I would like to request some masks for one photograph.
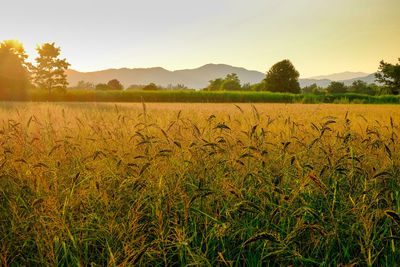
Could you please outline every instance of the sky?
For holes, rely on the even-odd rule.
[[[145,68],[159,66],[171,70],[196,68],[209,63],[222,63],[258,71],[265,72],[275,63],[284,59],[290,59],[302,77],[306,77],[348,71],[376,72],[381,59],[395,64],[400,55],[400,0],[217,0],[115,0],[111,1],[89,0],[13,0],[0,3],[0,36],[1,40],[16,39],[23,43],[31,61],[37,56],[35,49],[36,45],[48,42],[55,42],[73,69],[86,72],[112,68]]]

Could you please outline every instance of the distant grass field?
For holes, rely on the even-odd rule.
[[[287,265],[328,266],[396,266],[400,261],[400,106],[393,105],[216,104],[155,103],[151,104],[96,103],[0,103],[0,266],[34,265],[67,266],[141,265],[156,266],[177,265],[236,266]]]
[[[260,92],[238,91],[169,91],[165,90],[157,91],[110,91],[88,90],[70,90],[65,93],[53,93],[49,99],[48,92],[39,90],[29,92],[28,99],[34,101],[55,101],[106,102],[141,102],[142,100],[146,102],[176,102],[199,103],[310,103],[340,103],[345,104],[350,103],[363,104],[400,104],[400,96],[389,95],[379,96],[373,96],[357,94],[319,95],[306,95],[283,93]]]

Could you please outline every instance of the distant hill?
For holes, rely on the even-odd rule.
[[[208,64],[195,69],[190,69],[171,71],[159,67],[151,68],[139,68],[129,69],[125,68],[121,69],[111,69],[93,72],[80,72],[73,70],[67,70],[68,81],[72,87],[82,80],[95,83],[105,83],[110,80],[116,78],[126,87],[132,84],[148,84],[152,82],[158,85],[166,86],[169,84],[183,84],[190,88],[199,89],[204,88],[209,84],[208,81],[217,78],[224,77],[228,74],[233,73],[237,74],[242,83],[257,83],[265,78],[265,74],[257,71],[253,71],[241,68],[223,64]]]
[[[152,82],[158,85],[166,86],[169,84],[183,84],[190,88],[199,89],[205,88],[209,84],[208,81],[218,78],[222,78],[231,73],[236,73],[242,83],[249,83],[253,84],[262,81],[265,77],[265,73],[232,66],[224,64],[208,64],[198,68],[170,71],[160,67],[148,68],[136,68],[130,69],[126,68],[105,70],[92,72],[79,72],[71,69],[67,70],[67,78],[70,86],[75,86],[81,80],[94,83],[105,83],[112,79],[117,79],[126,87],[132,84],[148,84]],[[310,78],[306,79],[299,79],[300,86],[303,87],[315,83],[319,86],[324,87],[328,86],[331,82],[333,78],[344,77],[352,77],[352,78],[341,80],[347,85],[351,84],[354,80],[362,80],[368,83],[374,83],[374,74],[367,74],[362,77],[357,76],[365,73],[344,72],[325,76],[316,76],[319,77],[331,77],[332,79],[325,78],[321,79]]]
[[[353,72],[345,71],[347,72],[336,73],[328,75],[315,76],[313,77],[308,78],[308,79],[321,80],[328,79],[326,80],[336,81],[340,81],[358,78],[364,77],[370,74],[362,72]]]

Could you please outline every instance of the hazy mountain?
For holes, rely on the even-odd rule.
[[[170,71],[160,67],[148,68],[138,68],[130,69],[126,68],[118,69],[113,69],[91,72],[80,72],[73,70],[67,70],[67,75],[70,86],[75,86],[81,80],[94,83],[105,83],[112,79],[117,79],[126,87],[132,84],[148,84],[152,82],[158,85],[166,86],[169,84],[183,84],[190,88],[198,89],[205,88],[209,83],[207,81],[218,78],[222,78],[231,73],[236,73],[242,83],[249,83],[253,84],[262,81],[265,77],[265,73],[249,70],[243,68],[222,64],[208,64],[201,67],[193,69]],[[362,80],[368,83],[374,83],[374,74],[368,74],[357,72],[343,72],[343,73],[328,75],[326,77],[331,77],[332,79],[325,78],[321,79],[310,78],[306,79],[298,79],[301,87],[310,85],[314,83],[321,87],[325,87],[329,85],[334,78],[343,77],[353,77],[348,79],[338,80],[343,82],[347,85],[351,84],[354,80]],[[360,78],[361,74],[365,75]],[[316,76],[319,77],[324,77],[326,76]]]
[[[363,77],[364,77],[370,74],[362,72],[353,72],[345,71],[347,72],[336,73],[328,75],[315,76],[313,77],[308,78],[308,79],[321,80],[328,79],[326,80],[337,81],[341,81],[346,80]]]
[[[345,85],[351,85],[354,81],[359,80],[361,80],[367,83],[367,84],[371,84],[374,83],[379,85],[381,83],[376,82],[375,79],[375,73],[371,73],[373,74],[370,74],[364,77],[359,78],[355,78],[342,81],[343,83],[344,81]]]
[[[265,78],[265,74],[257,71],[253,71],[242,68],[221,64],[208,64],[195,69],[190,69],[171,71],[158,67],[154,68],[114,69],[92,72],[80,72],[73,70],[67,70],[68,83],[72,86],[76,85],[81,79],[87,82],[100,83],[105,83],[110,80],[116,78],[126,87],[132,84],[148,84],[152,82],[158,85],[166,86],[169,84],[183,84],[190,88],[200,89],[207,86],[209,80],[224,77],[228,74],[233,73],[237,74],[242,83],[257,83]]]

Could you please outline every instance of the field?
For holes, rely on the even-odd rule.
[[[1,103],[0,108],[0,266],[35,265],[93,266],[106,265],[146,265],[151,266],[184,265],[229,266],[294,265],[349,266],[360,265],[393,266],[400,261],[400,106],[393,105],[263,104],[202,104],[156,103],[150,104],[96,103]]]

